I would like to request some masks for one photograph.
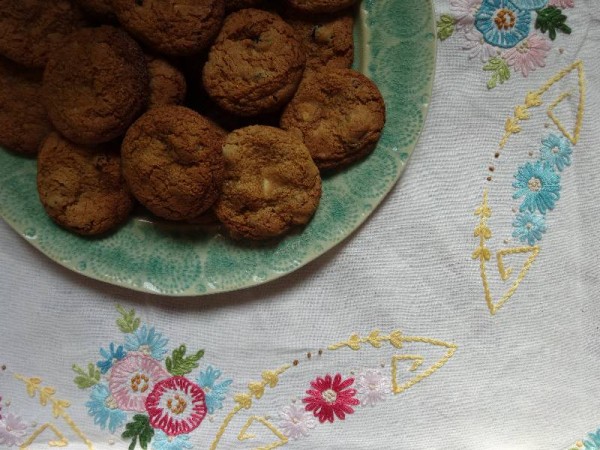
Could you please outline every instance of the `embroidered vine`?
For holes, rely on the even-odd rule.
[[[483,64],[482,69],[491,74],[487,84],[488,89],[493,89],[509,80],[511,76],[510,68],[524,77],[528,77],[529,73],[545,66],[547,56],[559,33],[570,35],[572,31],[567,23],[568,18],[563,10],[574,7],[574,0],[450,0],[450,7],[452,14],[442,14],[437,22],[437,36],[439,40],[444,41],[454,36],[462,41],[462,49],[467,51],[469,59],[478,58]]]

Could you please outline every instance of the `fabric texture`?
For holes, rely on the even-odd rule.
[[[237,292],[194,298],[170,298],[138,293],[82,277],[45,258],[5,224],[0,222],[0,367],[0,448],[30,442],[33,448],[44,448],[50,440],[71,448],[126,449],[133,440],[156,450],[197,448],[384,449],[599,449],[600,439],[594,432],[600,424],[600,379],[595,368],[600,354],[599,302],[600,278],[600,179],[597,160],[600,137],[600,4],[595,0],[554,0],[548,5],[563,8],[571,34],[558,30],[555,41],[537,29],[531,62],[509,48],[501,55],[481,43],[467,14],[482,2],[475,0],[435,0],[444,40],[438,40],[435,84],[424,131],[400,181],[368,221],[348,239],[307,266],[271,283]],[[515,10],[535,23],[536,1],[488,1]]]

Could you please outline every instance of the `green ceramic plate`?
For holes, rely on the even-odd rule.
[[[274,245],[234,243],[217,232],[207,233],[190,226],[165,225],[138,217],[112,235],[101,239],[86,239],[71,234],[56,226],[45,214],[37,196],[35,179],[36,169],[35,161],[19,157],[5,151],[0,151],[0,215],[25,239],[55,261],[83,275],[136,290],[175,296],[196,295],[235,290],[263,283],[289,273],[316,258],[343,240],[369,216],[398,180],[413,149],[423,125],[432,87],[435,56],[434,21],[433,7],[430,0],[364,0],[358,15],[356,34],[356,68],[371,77],[378,85],[386,101],[387,123],[379,146],[370,157],[347,170],[324,179],[322,200],[316,215],[308,226]]]

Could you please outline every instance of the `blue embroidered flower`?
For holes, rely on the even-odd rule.
[[[152,450],[179,450],[192,449],[193,445],[189,442],[189,436],[185,434],[181,434],[176,436],[169,436],[161,430],[156,429],[152,442]]]
[[[536,241],[540,241],[542,238],[542,234],[546,232],[547,228],[544,217],[528,211],[525,212],[517,215],[517,216],[513,223],[515,230],[512,235],[517,238],[522,242],[527,242],[530,246],[534,245]]]
[[[531,23],[531,12],[517,8],[508,0],[484,0],[475,18],[475,26],[482,34],[485,41],[494,46],[504,48],[511,48],[524,39],[529,35]]]
[[[96,363],[102,374],[106,374],[111,368],[114,362],[122,359],[127,355],[122,345],[119,345],[115,352],[115,343],[110,343],[108,351],[103,348],[100,349],[100,353],[104,360],[101,360]]]
[[[599,429],[594,433],[590,433],[589,432],[588,437],[591,441],[586,440],[582,443],[584,443],[584,449],[587,450],[600,450],[600,429]]]
[[[546,6],[549,0],[510,0],[511,3],[517,8],[524,10],[531,10],[540,9]]]
[[[539,160],[534,163],[527,162],[524,166],[519,167],[518,171],[514,176],[517,180],[513,183],[513,187],[517,189],[513,196],[514,199],[525,197],[520,207],[521,212],[528,210],[533,212],[537,209],[540,213],[545,214],[547,210],[553,210],[555,203],[560,197],[560,176],[556,174],[551,166],[545,165]]]
[[[543,162],[555,167],[561,172],[566,166],[571,166],[571,159],[572,151],[569,140],[565,137],[554,134],[550,134],[546,138],[542,139],[542,146],[540,150],[541,154],[541,159]]]
[[[127,335],[125,347],[128,351],[139,351],[158,360],[162,360],[167,351],[165,347],[168,343],[168,339],[162,337],[161,333],[155,331],[154,327],[148,328],[146,324],[145,324],[133,334]]]
[[[209,414],[213,414],[218,409],[222,408],[222,403],[225,398],[231,384],[232,384],[232,380],[228,379],[216,385],[216,381],[221,375],[221,371],[208,366],[205,372],[200,372],[197,378],[197,384],[205,391],[205,401]]]
[[[115,432],[117,428],[123,425],[127,418],[127,416],[125,412],[117,408],[117,404],[110,394],[108,386],[101,384],[97,384],[92,389],[89,401],[84,405],[88,408],[88,412],[94,419],[94,423],[104,429],[108,426],[111,433]]]

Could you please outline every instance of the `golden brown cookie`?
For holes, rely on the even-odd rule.
[[[331,13],[340,11],[358,3],[359,0],[287,0],[288,5],[300,12],[312,14]]]
[[[70,142],[54,131],[45,140],[41,146],[38,158],[37,186],[40,199],[47,213],[56,223],[69,230],[82,235],[98,235],[114,229],[126,220],[133,206],[133,199],[121,174],[120,159],[117,144],[108,144],[98,147],[85,147]]]
[[[354,57],[354,46],[353,33],[354,19],[352,14],[348,12],[343,14],[332,16],[328,15],[308,16],[296,14],[286,15],[285,20],[297,32],[297,37],[302,43],[307,59],[306,65],[307,69],[320,70],[324,68],[351,68]]]
[[[165,59],[147,55],[146,58],[150,79],[150,96],[147,108],[151,108],[164,105],[178,105],[184,102],[186,95],[187,87],[185,78],[182,72]]]
[[[333,69],[312,73],[304,79],[296,95],[283,112],[280,124],[282,128],[295,133],[301,137],[311,153],[312,158],[320,169],[330,169],[345,166],[369,154],[376,146],[385,122],[385,106],[384,101],[376,85],[362,74],[350,69]]]
[[[200,215],[213,205],[219,194],[223,176],[224,163],[221,151],[225,133],[212,122],[188,108],[177,106],[165,106],[152,109],[135,122],[128,131],[122,144],[123,173],[134,195],[146,208],[159,217],[171,220],[190,220]]]
[[[0,0],[0,53],[18,63],[28,67],[41,68],[45,66],[50,52],[60,46],[63,38],[81,27],[85,26],[85,21],[81,12],[70,0]]]
[[[112,22],[116,19],[113,12],[112,5],[112,0],[75,0],[76,3],[86,12],[93,18],[99,20]]]
[[[96,28],[88,28],[80,30],[67,37],[61,47],[53,52],[45,69],[42,90],[44,103],[54,127],[73,142],[91,145],[109,141],[124,134],[128,127],[146,107],[149,95],[149,77],[144,55],[138,44],[123,31],[109,26],[103,26]]]
[[[31,69],[26,69],[0,56],[0,145],[14,151],[28,155],[35,155],[38,151],[40,144],[52,128],[45,109],[40,101],[40,96],[42,84],[42,71]]]
[[[203,71],[203,84],[210,97],[222,108],[232,113],[243,116],[251,116],[275,111],[284,105],[294,94],[301,79],[305,64],[305,56],[292,28],[276,14],[256,9],[244,9],[229,15],[211,50]]]
[[[226,163],[225,178],[221,196],[217,202],[215,211],[219,219],[234,238],[246,238],[256,240],[267,239],[281,235],[294,226],[308,223],[317,208],[321,193],[321,180],[319,172],[303,142],[292,134],[274,127],[260,126],[251,126],[232,132],[226,139],[223,151]]]
[[[219,31],[223,21],[225,10],[225,0],[112,0],[115,13],[122,26],[139,40],[158,52],[174,56],[184,56],[196,54],[208,47]]]

